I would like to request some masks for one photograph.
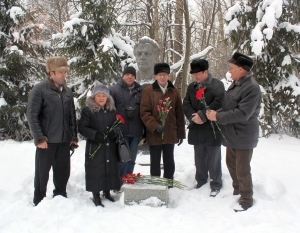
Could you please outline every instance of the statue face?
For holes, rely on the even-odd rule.
[[[148,71],[149,73],[149,71],[153,72],[153,68],[156,61],[155,55],[153,51],[152,45],[148,43],[144,44],[141,44],[136,47],[136,53],[135,51],[136,60],[138,67],[138,69],[145,72]]]

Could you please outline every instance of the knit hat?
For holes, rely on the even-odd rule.
[[[235,52],[232,57],[232,58],[227,61],[230,63],[232,63],[248,71],[250,71],[254,63],[252,58],[249,57],[241,53],[237,52]]]
[[[51,71],[69,71],[69,65],[68,67],[67,59],[64,57],[51,57],[47,59],[46,64],[46,70],[48,74]]]
[[[108,98],[110,95],[108,87],[104,86],[106,85],[98,84],[100,85],[94,86],[94,89],[93,87],[92,92],[91,97],[94,98],[97,94],[101,93],[105,94]]]
[[[154,67],[154,75],[157,75],[158,73],[162,73],[162,72],[170,74],[170,68],[169,64],[165,63],[156,63]]]
[[[126,74],[131,74],[135,76],[136,78],[136,69],[134,67],[130,66],[128,67],[126,67],[123,72],[122,77]]]
[[[195,59],[197,60],[193,60],[190,64],[190,69],[191,67],[190,74],[201,72],[207,70],[208,70],[209,66],[209,64],[207,60],[203,59]]]

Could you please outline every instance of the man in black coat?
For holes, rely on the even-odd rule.
[[[207,112],[207,117],[212,121],[216,121],[223,126],[223,130],[226,140],[223,140],[223,145],[226,146],[226,163],[233,182],[233,195],[240,195],[238,210],[246,210],[253,205],[253,189],[250,163],[252,158],[253,150],[257,145],[259,133],[259,125],[258,118],[260,110],[261,100],[261,93],[259,85],[255,80],[251,71],[253,64],[253,60],[249,57],[238,52],[237,51],[229,61],[229,72],[233,81],[226,93],[223,104],[222,111],[218,112],[212,110]]]
[[[135,162],[137,155],[139,142],[143,135],[143,131],[144,127],[140,117],[141,86],[136,80],[136,71],[134,67],[126,67],[123,72],[122,78],[114,85],[110,89],[110,93],[115,102],[116,108],[117,113],[121,114],[125,121],[125,123],[122,128],[123,135],[129,146],[131,154],[131,160],[128,162],[121,162],[119,165],[121,178],[129,173],[132,174],[134,170]]]
[[[66,86],[66,73],[69,69],[66,58],[62,57],[51,57],[46,62],[46,70],[49,74],[49,78],[34,86],[29,95],[27,111],[27,116],[29,125],[36,147],[34,189],[34,197],[33,202],[36,206],[46,196],[47,186],[51,165],[53,168],[53,179],[54,185],[53,196],[61,195],[67,198],[66,187],[70,174],[70,146],[78,146],[76,118],[73,96],[71,89]]]
[[[199,188],[207,183],[208,173],[210,177],[211,196],[214,196],[218,194],[222,186],[221,155],[221,134],[215,125],[207,119],[206,114],[205,115],[207,108],[215,110],[221,108],[224,95],[225,92],[224,85],[220,80],[214,78],[208,71],[209,65],[208,61],[204,59],[198,59],[191,62],[190,66],[191,68],[190,72],[192,75],[195,81],[188,86],[187,92],[183,102],[183,107],[185,115],[190,120],[188,138],[188,143],[194,146],[196,173],[195,178],[197,182],[196,188]],[[203,95],[198,96],[201,91]]]

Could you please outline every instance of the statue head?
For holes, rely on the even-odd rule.
[[[147,37],[142,37],[134,47],[133,51],[136,58],[137,66],[138,66],[138,70],[141,75],[142,72],[143,77],[138,77],[141,78],[148,78],[153,76],[153,70],[154,64],[158,61],[159,55],[159,47],[157,43],[153,40],[152,39]]]

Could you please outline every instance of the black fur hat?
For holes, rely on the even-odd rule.
[[[208,70],[209,66],[209,64],[207,60],[203,59],[195,59],[197,60],[193,60],[190,64],[190,74],[197,73],[203,71]]]
[[[156,63],[154,67],[154,75],[158,75],[156,74],[163,72],[170,74],[170,68],[169,64],[165,63]]]
[[[237,52],[235,52],[232,57],[232,58],[227,61],[230,63],[232,63],[248,71],[250,71],[254,63],[252,58],[249,57],[241,53]]]

